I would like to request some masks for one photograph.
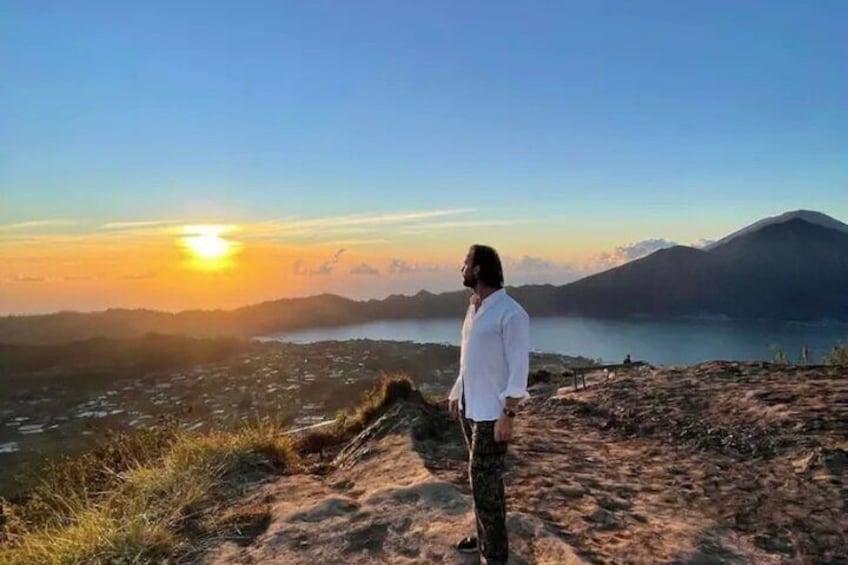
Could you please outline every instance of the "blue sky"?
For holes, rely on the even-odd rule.
[[[104,220],[235,214],[243,218],[405,210],[450,206],[501,207],[527,214],[584,216],[617,219],[643,213],[660,217],[685,211],[720,222],[752,219],[788,208],[817,208],[847,219],[848,196],[848,5],[844,2],[312,2],[56,2],[6,1],[2,8],[1,168],[2,222],[73,216]]]
[[[223,307],[286,296],[331,292],[360,297],[457,288],[456,270],[471,242],[493,243],[505,256],[510,283],[566,282],[669,244],[716,239],[761,218],[800,208],[819,210],[848,222],[848,1],[750,1],[363,2],[63,2],[5,0],[0,13],[0,312],[38,312],[66,308],[96,309],[112,306]],[[190,271],[179,234],[195,224],[220,226],[234,252],[225,269]]]

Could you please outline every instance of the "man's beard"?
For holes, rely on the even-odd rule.
[[[478,278],[473,275],[469,276],[463,276],[463,285],[468,288],[475,289],[478,283]]]

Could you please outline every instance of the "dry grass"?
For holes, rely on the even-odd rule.
[[[336,417],[335,422],[327,429],[315,431],[297,441],[297,452],[302,455],[320,453],[344,443],[349,440],[382,414],[388,406],[397,401],[409,399],[412,394],[416,389],[412,381],[408,376],[400,374],[383,375],[381,380],[373,389],[366,393],[354,409],[340,412]]]
[[[200,434],[171,429],[115,435],[98,448],[82,456],[49,465],[29,490],[29,496],[15,504],[4,503],[1,516],[6,522],[0,534],[0,563],[12,565],[36,563],[66,564],[190,562],[221,538],[247,542],[267,527],[269,517],[267,505],[246,502],[246,495],[263,480],[299,469],[299,453],[314,453],[329,445],[337,445],[358,432],[396,400],[408,398],[415,389],[408,377],[385,377],[352,411],[341,414],[330,432],[318,431],[296,441],[284,434],[285,430],[274,424],[258,424],[231,431],[216,431]]]
[[[216,518],[228,515],[222,510],[244,496],[249,489],[263,479],[286,471],[297,464],[291,441],[274,426],[255,426],[232,432],[213,432],[205,435],[178,432],[158,456],[143,451],[131,453],[127,438],[121,448],[126,455],[116,470],[103,466],[100,473],[93,472],[94,464],[90,458],[56,467],[61,474],[49,475],[26,503],[10,508],[5,543],[0,549],[0,562],[13,564],[36,563],[130,563],[155,562],[167,559],[179,562],[199,553],[212,541],[230,533]],[[70,485],[61,483],[61,476],[72,477],[77,474]]]

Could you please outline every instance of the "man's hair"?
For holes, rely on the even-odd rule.
[[[476,244],[471,246],[473,260],[471,266],[479,266],[480,270],[477,279],[488,287],[498,289],[503,288],[504,284],[503,268],[498,253],[494,248],[484,245]]]

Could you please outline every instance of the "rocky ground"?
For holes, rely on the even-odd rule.
[[[574,392],[567,377],[560,375],[531,387],[532,397],[522,408],[510,454],[507,481],[510,532],[514,563],[848,563],[848,374],[845,369],[784,367],[765,364],[709,363],[686,369],[635,369],[613,375],[591,374],[588,388]],[[465,455],[458,427],[443,410],[414,401],[395,406],[333,458],[316,465],[314,473],[281,478],[258,491],[255,502],[270,508],[265,530],[249,542],[224,544],[207,554],[206,563],[476,563],[476,559],[458,556],[450,546],[472,530],[472,514],[465,472]]]

